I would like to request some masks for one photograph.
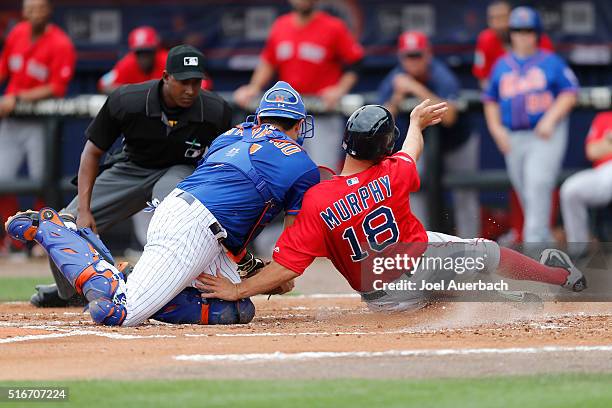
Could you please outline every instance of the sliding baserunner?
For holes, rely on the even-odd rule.
[[[389,110],[377,105],[364,106],[353,113],[346,125],[343,145],[347,155],[342,174],[311,188],[305,195],[302,209],[294,224],[283,232],[273,253],[274,262],[253,277],[242,282],[232,282],[219,276],[202,275],[197,286],[206,291],[202,296],[221,299],[234,300],[262,293],[292,280],[303,273],[316,257],[327,257],[372,309],[393,311],[413,309],[424,305],[431,290],[422,290],[423,285],[440,283],[464,274],[474,276],[493,273],[512,279],[537,281],[562,286],[575,292],[586,288],[586,279],[564,252],[549,248],[542,252],[540,262],[486,239],[465,239],[426,230],[410,210],[409,194],[419,189],[420,181],[415,164],[423,149],[422,129],[440,122],[447,109],[446,103],[431,105],[427,99],[412,110],[408,133],[401,151],[392,155],[392,150],[399,133]],[[376,269],[391,263],[391,268],[386,272]],[[404,254],[409,261],[405,267],[397,259],[404,260]],[[383,259],[383,265],[377,259]]]

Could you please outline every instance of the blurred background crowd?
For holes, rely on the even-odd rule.
[[[361,103],[382,103],[393,113],[403,134],[407,128],[410,103],[427,98],[449,100],[451,109],[441,125],[426,136],[429,151],[419,163],[423,189],[412,201],[413,210],[427,227],[465,237],[485,236],[505,243],[565,241],[578,243],[575,255],[580,255],[592,240],[609,241],[612,218],[612,119],[610,92],[612,88],[612,3],[608,0],[494,2],[329,0],[176,1],[94,0],[86,3],[67,0],[4,0],[0,6],[0,87],[0,214],[3,220],[22,208],[37,208],[47,204],[61,207],[70,201],[77,190],[67,182],[78,170],[85,129],[95,114],[96,99],[78,99],[77,104],[90,104],[92,111],[52,104],[46,111],[27,110],[28,104],[48,99],[109,94],[121,85],[161,78],[169,49],[177,44],[190,44],[205,55],[206,76],[200,87],[219,93],[233,108],[233,123],[241,122],[275,78],[289,82],[306,98],[315,118],[315,136],[304,145],[316,163],[338,171],[342,163],[341,137],[346,116]],[[112,249],[140,250],[144,242],[148,215],[138,212],[131,223],[121,223],[103,232]],[[32,252],[3,236],[0,240],[0,256],[26,256]],[[268,252],[275,237],[273,232],[260,238],[260,252]],[[54,177],[63,182],[50,185]]]

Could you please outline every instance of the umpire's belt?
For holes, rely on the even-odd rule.
[[[227,233],[217,220],[208,226],[210,230],[218,241],[222,243],[227,236]],[[185,191],[181,191],[176,197],[181,199],[189,205],[193,204],[197,199],[191,194]]]

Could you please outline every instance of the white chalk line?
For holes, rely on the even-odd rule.
[[[364,358],[387,357],[427,357],[463,355],[522,354],[532,354],[562,352],[591,352],[595,351],[612,352],[612,345],[603,345],[601,346],[552,346],[517,348],[485,348],[461,349],[415,350],[392,350],[376,352],[363,351],[353,352],[311,352],[289,353],[276,352],[272,353],[234,354],[211,354],[177,355],[172,358],[178,361],[201,362],[251,362],[274,361],[299,361],[338,358]]]

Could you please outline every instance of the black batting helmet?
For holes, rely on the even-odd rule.
[[[394,145],[399,136],[399,131],[395,124],[392,114],[385,108],[379,105],[366,105],[356,110],[350,117],[347,122],[343,139],[343,149],[351,156],[360,160],[367,160],[378,161],[392,153]]]

